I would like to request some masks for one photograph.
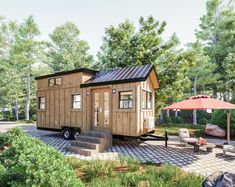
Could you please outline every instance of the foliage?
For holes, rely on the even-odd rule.
[[[216,110],[214,111],[213,111],[211,119],[211,123],[219,126],[223,128],[224,129],[226,129],[227,125],[227,117],[226,110]],[[231,128],[234,129],[235,127],[235,112],[233,109],[231,112]]]
[[[69,157],[66,161],[74,167],[72,168],[77,168],[78,172],[87,186],[95,186],[99,187],[103,186],[110,187],[138,186],[180,186],[178,187],[185,186],[185,187],[192,186],[201,186],[203,179],[203,177],[188,173],[184,172],[179,168],[175,166],[164,164],[160,166],[149,164],[141,164],[140,162],[125,158],[121,158],[121,161],[102,161],[98,160],[94,161],[82,161],[75,158]],[[101,168],[101,169],[97,171],[97,168]]]
[[[168,124],[172,124],[172,118],[170,117],[165,117],[164,120],[165,123]]]
[[[0,107],[3,108],[10,109],[10,113],[4,116],[5,117],[10,119],[14,116],[14,120],[26,118],[27,119],[35,110],[30,111],[30,109],[35,108],[36,102],[34,98],[36,97],[36,84],[33,76],[43,73],[41,72],[48,73],[48,68],[41,62],[45,59],[44,50],[45,46],[43,42],[39,41],[37,38],[40,32],[38,27],[32,16],[30,16],[21,23],[19,23],[12,21],[6,22],[8,21],[2,20],[0,23],[1,36],[0,37],[2,39],[0,43],[0,69],[1,73],[0,88]]]
[[[79,39],[79,36],[80,32],[76,25],[74,23],[70,22],[66,22],[66,23],[60,26],[56,27],[52,34],[50,34],[51,43],[48,43],[49,47],[48,58],[49,56],[49,65],[55,72],[62,71],[70,70],[75,68],[88,67],[89,67],[92,62],[92,56],[88,53],[89,47],[86,41],[82,40]]]
[[[176,99],[181,95],[185,85],[189,83],[188,78],[185,76],[189,68],[193,66],[194,56],[194,52],[189,50],[187,51],[177,50],[177,46],[179,43],[178,38],[173,34],[167,42],[163,41],[162,36],[166,26],[166,22],[160,23],[151,16],[145,19],[142,16],[139,20],[139,27],[138,31],[130,21],[126,21],[120,24],[116,27],[112,26],[108,27],[105,32],[104,41],[98,54],[98,61],[95,65],[95,68],[100,69],[105,69],[119,67],[131,66],[151,63],[155,65],[157,71],[160,84],[160,89],[156,92],[157,102],[155,103],[156,107],[156,115],[158,115],[160,110],[170,98]]]
[[[83,186],[82,182],[76,178],[75,172],[65,161],[64,156],[60,154],[57,150],[51,148],[40,141],[26,135],[19,129],[14,129],[7,132],[5,144],[9,146],[4,152],[0,154],[0,167],[1,165],[6,169],[1,169],[0,182],[0,186]]]
[[[182,128],[187,128],[189,130],[190,134],[191,134],[198,137],[198,136],[202,136],[204,133],[205,127],[204,125],[200,125],[184,124],[172,124],[170,125],[166,124],[162,124],[158,126],[157,126],[155,130],[155,133],[158,135],[164,135],[166,130],[168,133],[168,135],[179,135],[179,129]]]
[[[183,121],[182,117],[178,116],[173,118],[172,119],[173,123],[180,124],[184,123],[183,122]]]
[[[208,122],[209,121],[205,118],[199,118],[198,123],[202,125],[206,125]]]
[[[205,52],[210,58],[211,62],[217,65],[217,67],[214,72],[220,74],[220,81],[222,81],[222,84],[214,84],[214,93],[218,92],[222,92],[224,94],[228,93],[230,89],[226,83],[230,81],[226,74],[226,64],[230,62],[225,60],[231,53],[234,54],[235,52],[234,44],[235,42],[234,32],[235,28],[235,19],[234,4],[234,0],[229,1],[217,0],[208,0],[207,3],[207,14],[201,17],[200,29],[196,33],[197,38],[201,40],[205,45]]]

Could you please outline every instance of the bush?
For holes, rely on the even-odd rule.
[[[31,120],[34,121],[38,120],[37,119],[35,114],[31,116]]]
[[[182,117],[178,116],[176,117],[174,117],[173,120],[174,123],[179,124],[183,123],[183,121]]]
[[[211,123],[217,125],[218,125],[223,128],[226,129],[227,121],[227,117],[226,110],[215,110],[212,114]],[[231,127],[234,128],[235,128],[235,111],[233,110],[232,109],[231,116]]]
[[[2,163],[4,169],[0,168],[3,174],[1,175],[0,186],[83,186],[82,182],[78,178],[77,180],[75,172],[66,162],[64,156],[54,149],[46,145],[40,141],[27,135],[23,133],[21,129],[11,129],[6,135],[6,140],[5,144],[10,144],[9,148],[4,151],[0,156],[0,167]]]
[[[164,121],[165,121],[166,124],[172,124],[172,118],[170,117],[165,117]]]
[[[208,122],[209,121],[205,118],[200,118],[198,121],[198,123],[202,125],[206,125]]]

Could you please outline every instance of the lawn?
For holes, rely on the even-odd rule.
[[[180,128],[187,128],[192,135],[197,137],[201,136],[203,137],[205,136],[204,133],[205,126],[201,125],[184,124],[169,124],[171,125],[166,124],[162,124],[162,125],[157,126],[155,130],[155,133],[158,135],[164,135],[165,131],[167,131],[168,135],[178,135],[178,132]]]
[[[144,187],[153,186],[170,187],[177,186],[175,187],[201,186],[201,185],[205,177],[186,172],[175,166],[166,164],[159,165],[147,163],[141,163],[135,160],[121,157],[120,159],[115,161],[83,160],[61,154],[55,149],[47,145],[41,141],[26,134],[22,130],[22,129],[10,129],[7,133],[1,134],[0,132],[0,186],[50,186],[62,186],[81,187],[85,186],[94,187],[131,187],[135,186]]]
[[[72,157],[67,157],[67,161],[72,168],[76,170],[77,176],[81,179],[85,186],[94,187],[119,187],[136,186],[143,187],[152,186],[171,187],[175,186],[182,187],[195,186],[193,187],[201,186],[204,179],[203,177],[185,172],[178,167],[171,165],[166,164],[162,165],[142,164],[138,162],[131,159],[124,158],[119,161],[88,161],[80,160],[76,158]]]

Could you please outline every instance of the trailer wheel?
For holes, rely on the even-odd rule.
[[[81,130],[79,129],[74,129],[73,133],[73,137],[76,141],[77,137],[79,137],[81,134]]]
[[[69,128],[64,128],[62,131],[62,132],[64,139],[69,140],[71,139],[72,135],[72,130]]]

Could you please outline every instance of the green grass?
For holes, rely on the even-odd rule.
[[[169,132],[168,133],[168,135],[176,135],[180,134],[178,132],[180,128],[187,128],[189,130],[190,134],[191,134],[198,137],[200,136],[204,136],[204,132],[205,126],[201,125],[182,124],[174,124],[166,125],[168,124],[163,124],[161,125],[156,127],[155,132],[158,135],[164,135],[165,131]]]
[[[185,187],[192,186],[196,187],[201,185],[204,179],[204,177],[182,171],[180,168],[175,166],[166,164],[159,166],[151,164],[142,164],[134,160],[124,158],[119,161],[100,161],[96,160],[88,161],[80,160],[76,158],[72,157],[65,158],[69,164],[72,168],[76,170],[78,177],[84,182],[85,186],[94,187],[129,187],[133,186],[144,187],[152,186],[167,187]]]

